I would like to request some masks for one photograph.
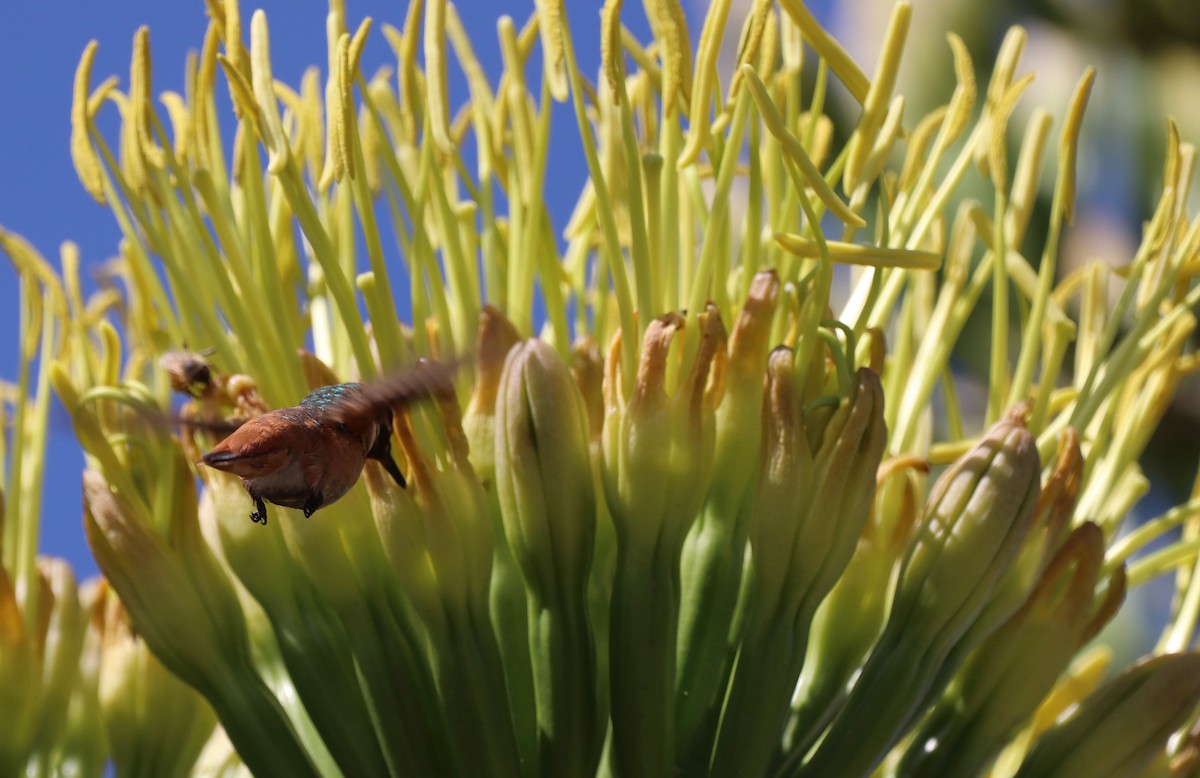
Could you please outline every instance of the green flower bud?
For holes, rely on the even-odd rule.
[[[276,699],[251,666],[243,617],[234,589],[200,535],[190,473],[181,457],[174,457],[175,483],[190,485],[175,491],[186,504],[190,494],[191,509],[183,508],[173,515],[169,544],[137,519],[123,496],[114,492],[100,472],[89,469],[84,473],[85,523],[89,543],[98,563],[130,614],[130,619],[152,652],[170,671],[207,697],[249,767],[267,772],[280,768],[301,776],[317,774]]]
[[[621,392],[620,357],[620,334],[614,341],[608,356],[604,386],[606,409],[604,432],[604,486],[622,546],[649,552],[661,541],[671,547],[681,543],[706,495],[712,471],[716,399],[707,393],[709,372],[718,349],[723,353],[726,337],[715,307],[700,315],[701,339],[690,374],[681,380],[673,396],[667,393],[668,356],[674,335],[684,324],[684,317],[671,313],[649,324],[632,396],[626,399]]]
[[[972,623],[957,641],[944,663],[943,669],[919,707],[932,706],[970,653],[1024,604],[1060,544],[1074,510],[1083,464],[1077,436],[1069,427],[1062,433],[1056,461],[1039,496],[1028,533],[1020,545],[1016,556],[996,585],[991,595]]]
[[[169,672],[152,655],[144,642],[133,633],[127,616],[116,597],[111,595],[97,607],[102,611],[102,653],[99,681],[100,710],[111,757],[119,773],[170,776],[188,776],[196,759],[215,726],[216,719],[211,709],[201,696]]]
[[[1054,776],[1116,776],[1137,775],[1166,749],[1168,740],[1193,712],[1200,692],[1200,653],[1161,655],[1144,660],[1117,676],[1082,701],[1074,713],[1040,737],[1016,774],[1016,778],[1036,778]]]
[[[1034,712],[1081,646],[1092,638],[1114,614],[1125,596],[1124,568],[1118,568],[1098,602],[1096,590],[1104,559],[1105,546],[1102,531],[1093,523],[1084,523],[1073,531],[1048,566],[1025,604],[972,654],[941,701],[925,719],[898,768],[898,775],[975,775]]]
[[[25,763],[32,750],[37,733],[42,703],[40,658],[36,638],[26,627],[17,600],[17,594],[6,571],[0,566],[0,710],[4,711],[4,726],[0,727],[0,774],[16,775],[23,771]]]
[[[569,371],[553,349],[539,340],[526,340],[510,352],[500,386],[497,408],[496,458],[499,490],[507,537],[533,598],[544,601],[557,596],[572,600],[583,594],[591,561],[595,529],[595,505],[588,450],[588,419],[582,400]]]
[[[900,578],[885,628],[842,709],[800,774],[807,776],[868,773],[885,756],[934,692],[939,676],[946,677],[946,658],[986,604],[1027,534],[1037,500],[1040,468],[1035,439],[1025,427],[1019,411],[995,424],[975,447],[956,462],[936,483],[922,522],[901,565]]]
[[[590,461],[587,411],[569,370],[551,347],[539,340],[526,340],[510,351],[500,385],[496,409],[496,476],[507,540],[524,579],[529,598],[529,644],[533,662],[542,770],[552,775],[583,775],[596,771],[603,735],[596,704],[596,662],[587,598],[596,528],[596,506]]]
[[[38,600],[41,633],[42,669],[42,707],[38,738],[40,756],[49,756],[55,750],[67,724],[71,696],[80,682],[80,661],[87,621],[80,604],[77,585],[69,565],[64,560],[43,558],[38,560],[41,589]]]
[[[673,734],[676,638],[680,600],[680,557],[684,539],[706,494],[711,477],[716,397],[708,391],[709,370],[717,353],[725,350],[725,333],[715,309],[711,307],[698,317],[700,336],[690,373],[679,380],[673,395],[667,392],[669,355],[672,338],[684,323],[684,317],[674,313],[653,321],[646,331],[636,382],[628,399],[622,393],[620,336],[615,337],[607,360],[604,389],[607,410],[603,433],[603,482],[617,537],[617,557],[610,614],[610,683],[612,706],[612,760],[618,774],[626,778],[669,775],[674,756]]]

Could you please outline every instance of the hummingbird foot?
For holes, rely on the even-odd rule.
[[[302,507],[303,514],[307,520],[314,513],[323,505],[323,498],[318,494],[311,497]]]
[[[251,513],[250,516],[252,522],[267,525],[267,514],[265,504],[261,498],[255,497],[256,511]]]

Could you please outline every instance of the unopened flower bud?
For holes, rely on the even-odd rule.
[[[1097,583],[1102,570],[1105,547],[1102,531],[1091,522],[1077,526],[1050,562],[1026,603],[977,648],[966,662],[952,687],[926,718],[898,768],[898,775],[968,775],[976,773],[1031,715],[1082,645],[1093,637],[1118,609],[1125,592],[1124,571],[1119,567],[1097,602]]]
[[[0,565],[0,710],[4,711],[4,726],[0,727],[0,774],[16,775],[22,772],[38,728],[42,700],[40,663],[35,636],[26,628],[22,614],[18,606],[16,592],[4,568]]]
[[[126,613],[112,593],[103,605],[103,634],[99,689],[101,712],[112,759],[119,773],[143,772],[155,775],[183,775],[189,771],[216,724],[215,716],[203,698],[164,668],[141,639],[133,633]]]
[[[1193,712],[1200,692],[1200,653],[1160,655],[1144,660],[1117,676],[1081,702],[1077,710],[1065,720],[1042,735],[1024,761],[1015,778],[1038,778],[1054,776],[1136,775],[1166,749],[1168,740]]]
[[[530,643],[542,753],[540,768],[553,774],[573,775],[593,772],[598,761],[602,734],[596,715],[596,662],[587,607],[587,588],[595,540],[596,504],[590,459],[587,411],[569,370],[549,344],[536,339],[520,342],[509,354],[501,381],[496,409],[496,480],[508,543],[522,573],[529,596]]]
[[[42,710],[39,738],[42,744],[54,743],[60,737],[67,722],[72,694],[79,683],[80,659],[87,620],[80,604],[77,585],[70,567],[64,560],[45,558],[38,560],[39,576],[42,582],[42,590],[39,599],[40,620],[44,624],[42,638]]]
[[[85,522],[89,543],[100,567],[121,598],[133,624],[152,652],[172,673],[203,694],[218,713],[250,769],[282,769],[310,776],[316,772],[278,701],[251,666],[244,619],[233,586],[200,536],[193,490],[191,508],[173,516],[171,545],[138,519],[124,497],[114,492],[100,472],[90,469],[84,472]],[[175,468],[191,478],[183,459],[176,458]]]
[[[802,772],[806,776],[869,773],[898,740],[935,689],[939,676],[947,678],[946,658],[985,605],[1027,534],[1037,500],[1040,468],[1036,444],[1019,411],[997,422],[975,447],[953,464],[935,485],[924,518],[902,563],[896,594],[885,627],[846,702]]]

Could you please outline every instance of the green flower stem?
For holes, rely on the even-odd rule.
[[[1059,143],[1059,161],[1046,242],[1038,272],[1038,285],[1022,340],[1022,347],[1008,400],[1010,405],[1024,399],[1031,383],[1034,367],[1041,341],[1037,334],[1052,300],[1052,290],[1058,257],[1059,238],[1064,217],[1069,221],[1074,209],[1074,178],[1079,128],[1095,76],[1095,69],[1087,69],[1082,77],[1073,95]],[[1031,428],[1039,431],[1039,425]]]
[[[267,196],[263,188],[262,167],[257,146],[247,141],[242,156],[244,170],[239,180],[243,182],[240,191],[244,197],[241,216],[250,242],[246,247],[256,285],[242,289],[243,300],[229,304],[228,309],[240,309],[237,314],[227,311],[230,318],[250,318],[250,311],[260,310],[264,301],[267,312],[264,317],[281,324],[289,320],[284,294],[284,284],[279,273],[279,264],[269,224]],[[282,359],[275,355],[263,358],[261,365],[254,365],[257,374],[261,375],[267,400],[280,406],[295,402],[307,392],[296,358]],[[288,342],[286,330],[280,326],[279,345],[290,358],[296,345]],[[247,329],[238,330],[244,340],[259,329],[252,325]],[[222,267],[223,282],[229,279]],[[179,294],[176,299],[186,299],[186,294]],[[179,287],[176,292],[182,292],[185,287]]]
[[[503,676],[503,663],[491,632],[490,620],[485,612],[472,617],[465,614],[448,613],[445,635],[435,637],[435,663],[439,687],[457,753],[462,762],[465,775],[487,775],[499,778],[514,778],[522,773]]]
[[[340,611],[339,615],[347,630],[361,679],[359,684],[370,710],[372,727],[359,736],[373,736],[383,751],[391,775],[461,775],[461,765],[453,747],[444,714],[438,703],[437,685],[425,654],[421,635],[412,622],[415,617],[410,610],[397,608],[382,601],[384,596],[367,596],[364,607]]]
[[[612,759],[618,778],[657,778],[670,774],[674,756],[674,726],[672,713],[674,694],[674,672],[680,587],[678,557],[667,550],[648,554],[633,547],[618,525],[618,553],[613,583],[609,651],[611,689]]]
[[[486,305],[481,312],[479,330],[475,349],[476,367],[475,388],[463,420],[463,428],[470,445],[471,465],[484,488],[493,530],[494,552],[489,593],[489,609],[504,667],[504,672],[519,754],[526,774],[537,771],[538,751],[537,702],[535,696],[529,637],[527,591],[506,535],[496,479],[497,444],[496,414],[498,392],[506,357],[520,339],[514,326],[495,308]]]
[[[228,668],[225,675],[216,675],[194,684],[210,703],[238,754],[250,772],[263,775],[280,774],[318,778],[321,774],[298,742],[282,708],[272,692],[264,683],[253,667],[247,662]],[[168,668],[185,678],[178,668]]]
[[[93,154],[97,149],[104,160],[104,164],[97,163],[94,168],[99,179],[105,202],[109,204],[122,235],[128,242],[131,258],[130,271],[137,294],[151,301],[159,317],[160,326],[171,336],[173,341],[181,338],[181,326],[187,326],[172,315],[173,308],[157,274],[150,265],[141,236],[134,227],[131,218],[131,211],[136,211],[132,203],[140,202],[122,176],[120,170],[106,143],[89,119],[87,123],[87,137],[91,138],[94,145]]]
[[[384,260],[382,246],[375,219],[373,197],[368,184],[359,133],[351,113],[347,119],[352,129],[351,133],[355,168],[359,173],[350,183],[355,208],[366,244],[371,271],[369,284],[358,284],[367,305],[373,339],[379,351],[381,365],[385,373],[400,369],[406,362],[406,349],[398,320],[395,315],[396,305],[391,290],[390,275]]]
[[[688,320],[693,326],[685,327],[683,333],[683,352],[687,360],[694,358],[701,329],[694,325],[697,317],[705,308],[705,303],[712,295],[715,267],[719,253],[725,250],[727,242],[721,239],[716,230],[706,231],[695,273],[691,280],[688,308]],[[739,160],[737,154],[727,153],[721,160],[713,193],[709,222],[724,223],[728,218],[732,185]],[[748,90],[743,90],[737,97],[730,125],[730,133],[727,148],[740,148],[748,118],[750,101]],[[684,368],[689,368],[689,363],[685,359]]]
[[[797,687],[798,698],[794,700],[783,737],[783,753],[789,757],[781,769],[793,768],[817,740],[844,702],[846,686],[878,636],[887,615],[887,593],[894,562],[887,550],[871,546],[866,554],[860,547],[842,576],[813,616],[807,639],[808,645]]]

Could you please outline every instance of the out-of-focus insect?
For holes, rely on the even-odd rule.
[[[444,395],[453,391],[451,366],[426,360],[373,384],[345,383],[319,387],[295,406],[267,412],[244,421],[200,460],[204,465],[239,476],[257,509],[249,517],[256,523],[267,524],[266,501],[284,507],[301,509],[306,517],[343,496],[357,481],[368,458],[378,461],[402,488],[406,482],[391,453],[391,423],[393,407],[431,396]],[[228,423],[182,419],[185,424],[228,432]]]

